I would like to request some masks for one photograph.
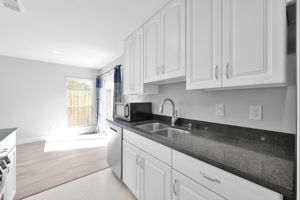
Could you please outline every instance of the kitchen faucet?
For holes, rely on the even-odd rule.
[[[168,100],[171,104],[172,106],[172,117],[171,126],[175,126],[176,120],[178,119],[177,114],[177,110],[175,109],[175,105],[173,100],[169,98],[165,98],[162,103],[159,109],[159,113],[163,113],[164,105]]]

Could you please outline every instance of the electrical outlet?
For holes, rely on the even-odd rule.
[[[225,105],[223,104],[216,104],[216,116],[225,116]]]
[[[262,120],[263,116],[261,115],[263,115],[262,111],[263,113],[262,108],[263,110],[262,106],[257,106],[251,105],[250,108],[250,112],[249,116],[250,120],[258,120],[258,121]]]

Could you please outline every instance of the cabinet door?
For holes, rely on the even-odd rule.
[[[135,73],[133,58],[133,42],[132,37],[128,37],[125,41],[124,46],[124,67],[123,65],[124,72],[123,70],[124,76],[124,93],[125,95],[129,94],[133,94],[135,89]]]
[[[141,200],[171,200],[171,168],[162,162],[146,153],[142,152],[141,155],[142,159],[141,164]]]
[[[173,188],[173,199],[176,200],[225,200],[225,199],[213,192],[209,190],[197,183],[181,174],[174,170],[172,170],[172,174],[173,180],[172,178]]]
[[[134,146],[127,142],[123,140],[123,181],[126,185],[131,191],[139,200],[140,196],[140,162],[139,164],[140,156],[140,150]]]
[[[134,33],[132,37],[133,47],[133,62],[134,68],[133,66],[134,71],[130,70],[130,73],[134,73],[134,75],[130,78],[133,78],[134,86],[134,93],[137,94],[143,93],[143,73],[144,63],[143,58],[144,60],[143,49],[143,28],[140,28],[139,30]]]
[[[286,53],[286,0],[222,0],[223,38],[222,36],[223,48],[222,57],[223,63],[223,86],[227,87],[236,86],[261,85],[264,84],[286,83],[286,63],[285,59]]]
[[[216,88],[221,87],[222,80],[221,79],[221,31],[221,0],[187,0],[187,78],[187,89],[199,89]]]
[[[7,187],[6,192],[7,190],[7,199],[9,200],[13,200],[16,193],[16,147],[14,147],[10,152],[8,155],[8,157],[11,163],[10,163],[8,167],[9,171],[7,178]]]
[[[160,19],[160,15],[158,15],[154,17],[144,25],[144,82],[147,83],[154,82],[160,80],[161,66],[159,62],[160,56],[159,58],[160,52]]]
[[[161,60],[161,66],[162,80],[172,79],[185,76],[185,15],[185,0],[173,0],[162,10],[161,15],[161,43],[162,47]]]

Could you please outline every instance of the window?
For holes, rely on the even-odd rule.
[[[92,125],[92,117],[93,105],[92,107],[93,101],[92,102],[93,96],[93,81],[91,80],[72,78],[68,78],[67,81],[67,111],[68,123],[68,127],[87,126]]]

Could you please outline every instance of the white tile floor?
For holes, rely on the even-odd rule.
[[[124,185],[122,182],[117,179],[109,168],[99,172],[89,175],[73,181],[54,188],[38,194],[24,199],[25,200],[137,200],[133,196]]]

